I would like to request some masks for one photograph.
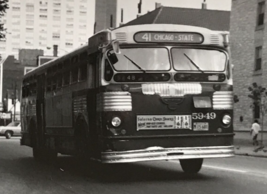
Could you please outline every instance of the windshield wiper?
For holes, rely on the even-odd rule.
[[[184,53],[184,55],[191,63],[192,64],[200,71],[203,73],[204,73],[204,71],[200,69],[200,68],[188,55]]]
[[[145,74],[146,72],[147,71],[143,69],[136,63],[131,59],[125,55],[123,56],[126,58],[140,70],[144,72]]]

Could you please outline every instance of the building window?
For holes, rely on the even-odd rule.
[[[33,25],[34,24],[34,20],[26,20],[26,25]]]
[[[47,9],[40,9],[41,14],[42,13],[46,13],[47,11]]]
[[[72,24],[67,24],[66,27],[69,28],[73,28],[75,26]]]
[[[61,3],[54,3],[55,8],[56,7],[60,7]]]
[[[80,10],[86,10],[86,7],[84,5],[80,5]]]
[[[34,4],[28,4],[27,2],[26,7],[29,8],[27,7],[32,8],[34,7]]]
[[[53,12],[55,14],[60,14],[60,10],[54,9]]]
[[[86,25],[79,25],[79,28],[82,29],[86,29]]]
[[[74,20],[74,18],[67,18],[68,23],[69,22],[73,22]]]
[[[47,19],[47,15],[40,15],[38,16],[42,19]]]
[[[60,25],[58,24],[53,24],[53,27],[58,28],[60,28]]]
[[[60,21],[61,17],[59,16],[53,16],[53,20],[56,21]]]
[[[80,11],[80,15],[86,15],[86,11]]]
[[[73,14],[73,10],[67,10],[67,14],[72,15]]]
[[[256,71],[261,70],[262,66],[261,68],[262,64],[261,66],[262,62],[262,47],[260,46],[261,47],[256,47],[255,52],[255,69],[254,70]]]
[[[69,35],[73,35],[73,31],[66,31],[66,34]]]
[[[13,35],[12,38],[15,39],[19,39],[20,38],[20,34],[16,34],[18,35]]]
[[[58,33],[53,33],[52,38],[55,39],[59,39],[60,38],[60,34]]]
[[[260,2],[258,5],[258,10],[257,23],[258,27],[259,26],[264,24],[264,18],[265,6],[265,2]]]
[[[26,17],[26,19],[34,19],[34,15],[30,14],[27,14]]]
[[[64,44],[67,46],[73,46],[73,43],[70,43],[68,42]]]
[[[12,10],[15,11],[20,11],[20,7],[12,7]]]

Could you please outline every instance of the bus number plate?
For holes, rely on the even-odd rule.
[[[192,119],[191,115],[138,115],[137,118],[137,130],[144,130],[163,129],[192,129]]]
[[[193,125],[193,131],[208,131],[209,127],[209,123],[207,122],[194,122]]]

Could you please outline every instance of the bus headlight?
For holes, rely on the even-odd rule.
[[[232,119],[230,115],[224,115],[222,119],[222,123],[225,125],[229,125],[231,123],[231,119]]]
[[[114,117],[111,122],[112,126],[117,127],[121,125],[121,119],[118,117]]]

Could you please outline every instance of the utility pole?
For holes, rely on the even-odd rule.
[[[15,80],[14,93],[14,116],[13,121],[15,121],[16,117],[16,93],[17,87],[16,89],[17,85],[16,81]]]

